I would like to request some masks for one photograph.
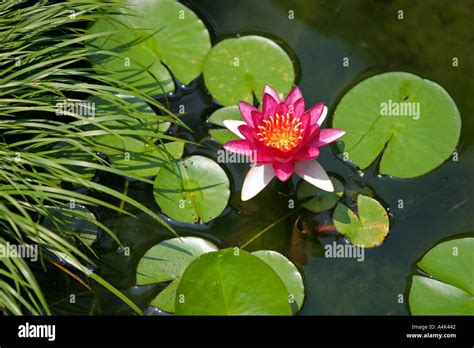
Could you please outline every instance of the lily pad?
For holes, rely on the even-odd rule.
[[[255,94],[259,99],[266,84],[271,85],[279,93],[288,94],[294,82],[295,73],[292,61],[284,50],[272,40],[259,36],[252,35],[239,38],[225,39],[212,48],[205,61],[203,74],[206,87],[214,98],[222,105],[235,105],[240,101],[252,102]]]
[[[133,138],[129,138],[127,141],[128,150],[109,157],[112,164],[115,168],[121,170],[124,174],[144,177],[155,176],[163,166],[169,165],[168,161],[172,159],[178,160],[182,157],[184,150],[184,143],[177,141],[162,144],[150,145]],[[171,155],[171,159],[167,158]]]
[[[188,84],[202,73],[204,59],[211,46],[209,33],[202,21],[198,18],[194,12],[179,2],[172,0],[145,0],[141,1],[121,1],[127,5],[117,9],[118,15],[96,21],[89,29],[89,33],[102,33],[112,31],[111,35],[94,40],[93,45],[103,50],[113,51],[115,55],[103,55],[94,57],[93,61],[95,69],[104,70],[110,72],[112,77],[132,85],[151,94],[158,94],[170,92],[174,90],[172,78],[166,67],[168,67],[178,80],[184,84]],[[114,33],[117,29],[121,32]]]
[[[176,162],[174,166],[163,167],[157,174],[154,185],[154,195],[156,201],[164,213],[173,219],[183,222],[191,223],[195,223],[201,220],[206,223],[220,215],[226,206],[230,195],[229,182],[228,178],[224,170],[215,162],[207,157],[199,156],[192,156]]]
[[[421,269],[434,278],[417,275],[413,276],[409,297],[410,311],[415,315],[474,315],[474,238],[460,238],[441,243],[429,251],[418,264]]]
[[[212,113],[208,120],[211,124],[216,125],[221,127],[225,127],[223,121],[228,120],[237,120],[241,121],[243,120],[238,107],[236,106],[231,106],[227,107],[223,107],[219,109]],[[222,144],[224,144],[230,141],[240,139],[226,128],[218,128],[216,129],[210,129],[209,132],[213,139]]]
[[[306,198],[312,197],[301,206],[313,212],[317,213],[328,210],[332,209],[343,195],[344,193],[344,187],[342,183],[337,179],[333,177],[330,177],[332,183],[334,187],[334,192],[328,192],[320,189],[312,185],[305,181],[302,181],[298,188],[297,194],[298,200],[308,199]]]
[[[301,310],[304,300],[305,295],[304,290],[304,283],[301,274],[293,263],[279,253],[271,250],[262,250],[253,252],[251,253],[267,263],[278,275],[284,283],[288,291],[290,304],[292,303],[296,304],[296,309]]]
[[[127,150],[132,151],[136,143],[140,140],[147,140],[154,141],[158,133],[164,133],[170,126],[170,121],[165,121],[163,116],[158,116],[147,103],[135,97],[123,95],[122,98],[128,107],[124,109],[103,99],[96,97],[89,98],[88,102],[94,106],[96,116],[93,121],[109,129],[113,134],[99,135],[95,136],[93,140],[97,145],[100,152],[107,155],[112,155],[118,152],[122,153]],[[97,125],[92,128],[92,124],[88,124],[85,128],[97,130],[101,129]],[[132,133],[136,133],[136,135],[128,135]]]
[[[72,241],[77,240],[83,244],[89,246],[95,241],[99,232],[99,227],[93,222],[96,218],[95,215],[84,206],[76,203],[75,205],[64,204],[57,207],[49,207],[48,210],[50,211],[51,215],[46,216],[43,222],[43,226],[51,230],[68,238]]]
[[[442,87],[435,83],[412,74],[401,72],[391,72],[375,76],[363,81],[351,89],[340,101],[335,111],[333,126],[347,131],[345,137],[338,143],[341,151],[347,153],[349,159],[363,170],[372,164],[379,154],[383,152],[380,167],[380,173],[403,178],[409,178],[419,176],[429,172],[439,166],[451,155],[459,140],[461,127],[461,118],[455,103],[449,95]]]
[[[221,144],[224,144],[230,141],[234,140],[238,140],[239,138],[228,130],[226,129],[210,129],[209,132],[212,138],[216,141]]]
[[[217,247],[212,243],[204,239],[193,237],[182,237],[163,241],[148,250],[139,262],[137,269],[137,285],[142,285],[152,283],[158,283],[173,280],[152,302],[152,305],[173,314],[174,308],[176,290],[181,276],[189,264],[198,256],[208,252],[217,250]]]
[[[389,231],[389,220],[388,215],[385,209],[379,202],[372,198],[360,194],[357,199],[358,216],[344,204],[339,203],[336,208],[333,216],[334,224],[338,232],[344,235],[350,240],[352,244],[368,248],[375,247],[381,244],[386,237]]]
[[[258,257],[240,249],[225,249],[204,254],[200,256],[191,263],[185,271],[178,286],[175,307],[177,315],[292,315],[292,310],[288,298],[288,292],[284,283],[271,267]]]

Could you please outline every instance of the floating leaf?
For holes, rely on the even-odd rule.
[[[211,115],[208,119],[209,122],[216,125],[220,126],[225,127],[224,122],[226,120],[234,120],[243,121],[243,119],[239,110],[238,106],[229,106],[227,107],[223,107],[218,109],[214,112]]]
[[[400,72],[391,72],[375,76],[363,81],[350,90],[341,100],[335,111],[333,126],[345,130],[346,134],[339,144],[341,150],[348,154],[350,160],[363,169],[367,168],[383,150],[380,166],[380,173],[405,178],[415,177],[427,173],[440,165],[451,155],[459,140],[461,125],[461,119],[455,103],[442,87],[433,82],[408,73]]]
[[[288,298],[288,292],[282,280],[269,265],[258,257],[242,250],[230,248],[201,255],[190,264],[184,273],[178,286],[175,307],[177,315],[292,315],[292,310]]]
[[[269,250],[254,251],[252,254],[258,257],[267,263],[278,275],[284,283],[288,291],[290,303],[295,303],[297,311],[301,309],[304,301],[304,295],[305,297],[303,279],[300,273],[294,264],[281,254],[277,252]]]
[[[156,201],[164,213],[173,219],[184,222],[195,223],[200,219],[205,223],[215,218],[222,213],[227,204],[230,194],[228,177],[222,168],[215,162],[207,157],[199,156],[192,156],[179,161],[173,166],[169,167],[165,167],[159,171],[156,177],[154,185],[154,195]]]
[[[94,222],[96,219],[95,215],[84,206],[76,203],[75,205],[64,204],[57,207],[48,207],[48,209],[51,214],[46,216],[43,222],[43,226],[64,236],[68,237],[72,240],[76,239],[85,245],[90,246],[96,239],[99,231],[99,227]]]
[[[150,248],[141,259],[137,267],[137,284],[142,285],[152,283],[158,283],[171,280],[173,281],[152,301],[152,305],[171,313],[174,313],[174,307],[176,290],[181,276],[189,264],[198,256],[208,252],[217,250],[217,247],[212,243],[204,239],[193,237],[181,237],[164,241]]]
[[[415,315],[474,315],[474,238],[461,238],[444,242],[436,246],[427,253],[418,264],[421,269],[437,279],[429,278],[424,276],[414,275],[412,281],[409,297],[410,311]]]
[[[210,36],[205,26],[195,13],[185,6],[174,0],[145,0],[141,1],[127,1],[125,6],[117,9],[118,15],[96,21],[89,30],[90,33],[100,33],[117,30],[121,32],[96,39],[93,44],[103,50],[112,51],[117,55],[94,57],[94,68],[112,72],[112,77],[123,81],[151,94],[159,94],[174,91],[174,86],[171,76],[163,63],[167,66],[180,82],[188,84],[202,72],[204,58],[211,47]]]
[[[344,235],[350,240],[352,244],[368,248],[375,247],[381,244],[388,234],[389,228],[389,220],[387,212],[379,202],[372,198],[363,195],[359,195],[357,201],[358,212],[359,216],[342,203],[338,203],[333,216],[334,224],[338,232]]]
[[[211,49],[205,61],[203,74],[206,86],[214,98],[223,105],[235,105],[240,101],[246,101],[252,104],[254,95],[260,96],[265,85],[269,84],[279,93],[288,93],[294,83],[295,73],[291,59],[281,47],[271,40],[260,36],[246,36],[242,37],[223,40]]]
[[[212,138],[221,144],[224,144],[230,141],[234,140],[238,140],[239,138],[228,130],[226,129],[210,129],[209,132]]]
[[[312,185],[305,181],[302,181],[298,188],[297,195],[298,199],[302,200],[307,198],[312,197],[311,199],[305,202],[302,206],[307,209],[317,213],[331,209],[335,206],[338,201],[342,196],[344,192],[344,186],[337,178],[331,177],[331,181],[334,187],[334,192],[328,192],[320,189]]]
[[[225,127],[223,121],[228,120],[237,120],[241,121],[243,120],[238,107],[236,106],[230,106],[228,107],[223,107],[215,111],[208,119],[209,122],[213,124],[218,126]],[[227,129],[210,129],[209,131],[212,137],[217,141],[222,144],[224,144],[232,140],[240,139],[238,137]]]
[[[129,175],[134,175],[143,177],[154,176],[158,173],[163,166],[168,165],[169,155],[173,159],[179,159],[182,157],[184,150],[184,143],[179,141],[170,142],[164,144],[150,145],[133,138],[129,138],[127,142],[129,149],[125,150],[121,153],[113,156],[109,156],[111,162],[114,167]]]
[[[117,105],[108,102],[100,98],[96,97],[89,98],[88,101],[96,109],[94,121],[98,124],[109,129],[113,134],[99,135],[94,137],[94,142],[98,145],[100,152],[109,155],[117,154],[117,152],[132,151],[134,148],[142,146],[138,142],[142,140],[156,141],[157,134],[164,133],[169,127],[171,122],[163,120],[163,116],[157,116],[147,103],[135,97],[134,96],[121,96],[127,106],[123,109]],[[124,135],[131,132],[136,132],[137,136],[131,135]],[[100,129],[97,125],[92,129]],[[87,125],[89,130],[92,127]]]

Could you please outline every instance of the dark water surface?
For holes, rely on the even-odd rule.
[[[370,168],[362,175],[339,159],[332,148],[324,148],[319,159],[325,168],[347,182],[356,182],[370,187],[389,210],[392,216],[390,233],[383,246],[365,250],[365,260],[323,258],[320,245],[334,242],[334,237],[319,238],[308,243],[307,263],[301,266],[306,282],[306,300],[301,314],[409,314],[407,303],[409,284],[417,260],[429,249],[443,239],[474,231],[474,188],[472,175],[474,171],[474,57],[474,7],[471,1],[388,1],[191,0],[184,2],[195,10],[212,30],[214,44],[223,38],[240,34],[256,33],[280,40],[299,68],[299,85],[309,106],[323,100],[329,107],[328,127],[338,100],[348,89],[369,76],[386,71],[407,71],[436,82],[445,88],[457,104],[462,116],[462,135],[457,149],[459,156],[458,161],[448,160],[437,169],[421,177],[401,180],[376,175],[376,168]],[[205,236],[222,246],[241,245],[261,230],[290,212],[287,205],[295,188],[277,183],[266,189],[253,201],[240,203],[240,187],[247,169],[244,165],[228,165],[227,169],[234,190],[230,205],[222,215],[208,225],[175,227],[179,233]],[[141,213],[138,219],[103,214],[104,221],[133,252],[129,258],[103,240],[99,273],[140,303],[148,302],[160,289],[152,287],[133,288],[135,277],[134,270],[139,259],[148,248],[171,235],[156,222]],[[183,118],[194,130],[193,139],[207,146],[198,150],[189,147],[186,154],[199,153],[214,157],[219,145],[208,140],[206,119],[217,107],[202,87],[202,81],[196,81],[182,96],[170,101],[171,105],[185,104],[189,114]],[[289,247],[293,222],[299,214],[295,213],[250,244],[246,249],[275,249],[291,257]],[[74,313],[81,310],[97,313],[127,313],[127,308],[112,296],[103,294],[99,301],[85,298],[81,309],[58,302],[57,313]],[[131,183],[129,193],[157,212],[150,185]],[[119,187],[124,184],[122,180],[111,178],[110,183]],[[452,67],[452,57],[459,57],[459,67]],[[349,67],[343,67],[343,57],[349,57]],[[404,20],[397,19],[399,9],[403,10]],[[76,285],[69,282],[65,285],[72,291]],[[63,286],[63,280],[57,280],[57,289]],[[294,19],[288,19],[289,11],[294,11]],[[403,209],[398,208],[399,200],[403,200]]]

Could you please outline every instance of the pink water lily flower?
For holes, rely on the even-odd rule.
[[[241,139],[228,142],[223,146],[227,150],[242,155],[251,155],[256,164],[251,167],[244,181],[241,196],[242,201],[249,200],[257,194],[276,176],[282,181],[287,181],[293,172],[315,186],[330,192],[334,190],[333,186],[327,174],[321,165],[315,160],[319,155],[319,148],[335,141],[346,133],[342,130],[333,128],[327,129],[320,128],[327,114],[327,108],[323,103],[319,103],[306,111],[304,99],[299,88],[295,87],[283,102],[272,87],[266,86],[263,91],[262,106],[261,110],[245,102],[239,102],[239,109],[244,121],[228,120],[224,121],[224,125]]]

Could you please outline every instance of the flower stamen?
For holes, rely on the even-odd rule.
[[[293,117],[288,113],[284,116],[277,114],[263,121],[263,125],[258,126],[259,132],[256,134],[259,141],[266,146],[275,148],[285,152],[289,151],[299,144],[302,139],[302,134],[303,130],[301,126],[302,124],[298,117]]]

